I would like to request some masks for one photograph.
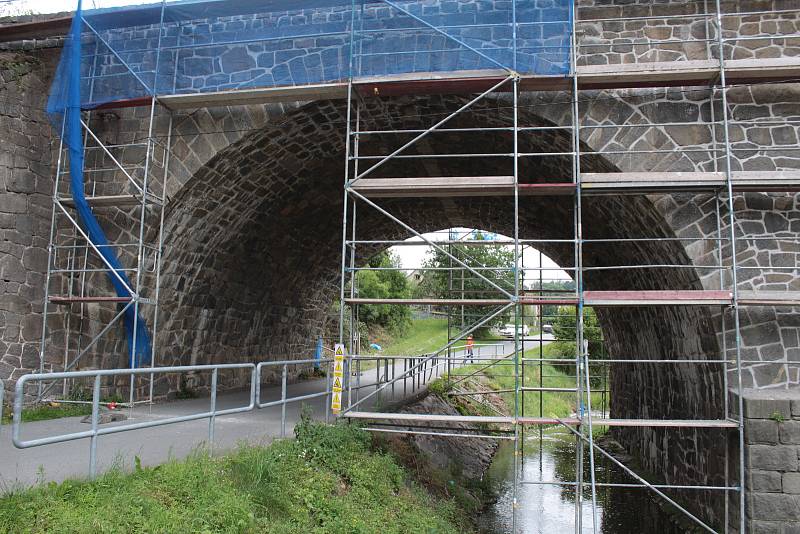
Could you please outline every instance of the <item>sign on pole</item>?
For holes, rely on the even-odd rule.
[[[336,344],[334,350],[333,375],[331,402],[331,409],[332,413],[337,414],[341,411],[341,403],[343,380],[344,361],[346,350],[344,344]]]

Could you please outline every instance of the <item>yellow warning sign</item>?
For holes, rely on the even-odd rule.
[[[334,414],[338,414],[341,409],[341,394],[343,387],[343,381],[344,359],[346,354],[346,350],[344,344],[336,344],[334,350],[334,359],[332,391],[331,402],[331,410]]]

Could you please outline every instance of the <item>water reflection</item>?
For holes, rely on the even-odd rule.
[[[631,534],[646,531],[668,534],[681,532],[660,510],[642,489],[598,488],[597,516],[598,530],[605,534]],[[535,534],[575,533],[575,487],[544,484],[520,484],[517,492],[518,504],[516,519],[517,532]],[[576,479],[575,466],[575,439],[567,430],[554,428],[546,431],[542,440],[526,440],[521,480],[529,482],[555,481],[572,482]],[[486,533],[512,533],[511,513],[513,494],[513,444],[503,442],[487,475],[498,495],[498,500],[479,519],[479,530]],[[632,482],[629,476],[608,460],[596,454],[596,481],[601,482],[624,483]],[[592,533],[591,491],[587,487],[583,493],[584,504],[581,511],[582,531]],[[584,476],[588,481],[589,471],[588,458],[585,459]]]

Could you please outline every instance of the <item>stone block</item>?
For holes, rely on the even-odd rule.
[[[779,424],[779,439],[782,444],[789,444],[800,445],[800,421],[787,421]]]
[[[745,439],[747,444],[777,444],[779,435],[779,424],[774,421],[766,419],[760,420],[745,420]]]
[[[750,469],[771,470],[785,472],[796,472],[798,465],[798,448],[793,446],[785,445],[752,445],[747,448],[747,464]]]
[[[791,400],[787,399],[762,398],[757,399],[746,398],[744,404],[745,417],[753,419],[769,419],[774,417],[778,414],[785,419],[791,418]]]
[[[758,492],[777,493],[782,491],[783,486],[781,473],[770,471],[765,471],[753,469],[749,471],[748,484],[748,490]]]
[[[784,473],[782,476],[782,486],[783,492],[790,494],[800,494],[800,473]]]
[[[749,532],[764,534],[783,534],[783,522],[773,521],[757,521],[749,521]]]
[[[800,496],[770,493],[750,493],[748,500],[748,506],[749,516],[755,520],[782,521],[796,521],[800,520]]]

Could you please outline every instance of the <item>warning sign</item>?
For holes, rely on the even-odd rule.
[[[331,411],[336,414],[340,412],[341,408],[341,393],[343,388],[344,364],[344,360],[346,352],[345,346],[342,344],[336,344],[334,350],[333,377],[331,403]]]

